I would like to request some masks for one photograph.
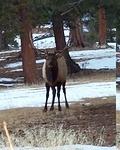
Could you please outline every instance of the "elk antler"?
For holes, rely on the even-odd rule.
[[[71,46],[66,45],[62,50],[58,50],[57,52],[62,53],[70,48]]]
[[[61,53],[62,53],[66,50],[67,50],[71,47],[73,46],[70,46],[70,37],[66,45],[62,50],[57,50]]]

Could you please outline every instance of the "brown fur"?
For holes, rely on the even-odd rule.
[[[54,54],[49,55],[51,56],[47,56],[49,57],[47,61],[46,59],[46,76],[47,80],[50,85],[54,85],[57,79],[58,75],[58,66],[57,59]]]

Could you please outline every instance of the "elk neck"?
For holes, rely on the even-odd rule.
[[[48,82],[52,85],[56,82],[58,75],[58,65],[57,60],[52,60],[50,64],[48,65],[46,65],[46,77]]]

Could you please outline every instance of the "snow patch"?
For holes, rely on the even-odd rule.
[[[46,62],[45,61],[45,59],[40,59],[42,60],[37,60],[36,62],[37,64],[42,63]]]
[[[116,52],[115,49],[101,49],[99,50],[92,50],[78,51],[71,51],[69,52],[70,56],[74,59],[81,59],[79,58],[84,59],[94,59],[92,58],[96,59],[94,58],[110,57],[115,57],[116,56]]]
[[[120,111],[120,91],[117,91],[116,96],[116,109]]]
[[[115,69],[116,67],[116,63],[115,50],[113,49],[107,49],[103,50],[94,50],[78,51],[70,51],[70,54],[71,58],[78,61],[79,59],[79,61],[78,65],[79,64],[81,68],[92,69]],[[22,67],[22,62],[17,62],[15,63],[11,63],[5,66],[5,68],[11,68]],[[43,59],[39,60],[37,60],[36,63],[44,63],[45,60]]]
[[[78,51],[70,51],[70,55],[72,59],[76,60],[80,60],[79,61],[78,65],[79,64],[81,68],[92,69],[115,69],[116,67],[116,56],[115,49],[101,49],[99,50],[94,50]]]
[[[5,66],[4,68],[12,68],[21,67],[22,66],[22,62],[21,61],[19,62],[11,63]]]
[[[46,93],[45,87],[41,86],[36,86],[38,87],[29,87],[6,89],[2,89],[0,93],[0,109],[6,109],[22,107],[39,107],[44,106],[45,101],[45,97]],[[67,97],[69,101],[69,103],[80,101],[81,101],[85,100],[82,98],[89,98],[102,97],[111,96],[115,96],[116,92],[115,88],[116,86],[115,82],[96,82],[96,83],[78,84],[71,84],[66,86]],[[64,103],[64,96],[62,92],[61,93],[61,103],[65,104]],[[50,90],[49,104],[51,104],[52,98],[52,93]]]
[[[12,50],[4,51],[0,52],[0,54],[5,54],[10,53],[19,52],[21,50],[17,49],[19,50]]]
[[[5,66],[5,68],[13,68],[22,67],[22,62],[20,60],[19,62],[11,63]],[[36,60],[36,63],[44,63],[45,60],[43,59],[39,60]],[[23,69],[17,69],[14,71],[21,71]]]
[[[90,145],[83,145],[77,144],[75,145],[69,145],[61,146],[46,148],[42,148],[38,147],[40,148],[34,147],[23,147],[25,148],[21,147],[19,147],[13,148],[16,150],[71,150],[69,149],[74,150],[89,150],[87,149],[92,150],[117,150],[117,148],[115,146],[111,147],[96,146]],[[7,150],[7,148],[3,148],[0,150]]]
[[[34,45],[36,48],[43,49],[52,48],[56,46],[55,44],[55,40],[54,37],[51,37],[43,39],[36,41],[34,41]]]
[[[114,58],[112,57],[110,58],[106,58],[94,59],[83,61],[79,63],[77,64],[79,64],[81,68],[86,69],[84,68],[89,69],[97,69],[95,70],[104,69],[115,69],[116,67],[116,60],[114,56]]]
[[[7,82],[16,81],[14,79],[10,78],[0,78],[0,82],[6,81]]]

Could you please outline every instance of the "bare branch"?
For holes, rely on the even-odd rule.
[[[82,1],[83,1],[85,0],[80,0],[77,2],[70,3],[68,4],[72,6],[67,10],[61,13],[61,16],[65,15],[70,12],[74,9],[74,7],[78,6]]]

